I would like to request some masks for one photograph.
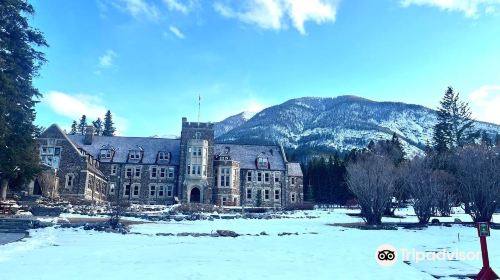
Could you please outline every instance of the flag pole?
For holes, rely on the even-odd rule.
[[[201,96],[199,93],[198,104],[198,126],[200,123],[200,119],[201,103]]]

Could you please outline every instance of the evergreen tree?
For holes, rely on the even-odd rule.
[[[256,207],[261,207],[262,205],[262,191],[260,190],[257,191],[256,200]]]
[[[75,120],[72,122],[70,134],[73,135],[77,134],[78,129],[78,125],[76,121]]]
[[[86,115],[82,115],[82,116],[78,125],[78,132],[82,135],[86,134],[85,133],[85,130],[87,126],[87,122]]]
[[[100,135],[102,135],[103,129],[103,123],[101,119],[99,118],[95,121],[93,121],[93,125],[95,129],[95,134],[99,136]]]
[[[104,129],[102,133],[103,136],[114,136],[116,129],[112,120],[112,116],[110,110],[108,110],[105,115],[104,122]]]
[[[436,150],[441,153],[454,149],[457,147],[461,147],[471,141],[472,130],[474,122],[471,118],[471,113],[468,105],[466,102],[460,101],[459,94],[454,92],[453,88],[449,87],[448,88],[440,102],[440,106],[438,109],[438,122],[434,128],[434,142]]]
[[[490,138],[486,132],[487,131],[481,130],[483,131],[479,132],[480,136],[480,141],[481,145],[484,145],[489,147],[494,146],[495,142],[494,144],[493,139]]]
[[[39,160],[36,143],[34,139],[37,130],[33,122],[35,118],[34,106],[41,95],[33,85],[33,78],[37,75],[42,64],[46,61],[43,53],[39,51],[39,47],[48,46],[41,32],[31,27],[28,17],[34,16],[34,7],[25,0],[10,0],[1,2],[0,7],[0,200],[5,200],[8,187],[10,182],[32,179],[39,171]]]

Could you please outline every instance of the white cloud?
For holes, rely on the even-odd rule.
[[[216,11],[221,15],[228,18],[235,18],[248,24],[255,24],[261,28],[266,29],[280,30],[287,28],[287,21],[291,21],[293,25],[301,34],[305,35],[306,33],[304,26],[305,22],[312,21],[321,24],[327,22],[334,22],[336,18],[336,13],[339,0],[245,0],[242,5],[235,5],[231,6],[217,1],[213,6]]]
[[[178,0],[163,0],[169,9],[169,10],[174,11],[180,12],[184,14],[188,14],[197,4],[197,1],[194,0],[184,1],[184,3],[180,3],[182,2]]]
[[[132,16],[136,18],[143,17],[149,20],[154,21],[158,21],[160,17],[160,13],[158,9],[155,5],[151,4],[144,0],[117,0],[113,2],[114,6],[123,11],[128,13]]]
[[[109,49],[109,50],[106,51],[105,54],[100,57],[99,58],[99,66],[103,68],[105,68],[109,67],[113,65],[113,60],[117,55],[114,51]]]
[[[482,14],[492,14],[500,4],[500,0],[402,0],[401,3],[405,8],[411,5],[436,7],[440,9],[449,11],[462,12],[467,17],[477,17]]]
[[[169,28],[170,32],[174,34],[177,37],[184,40],[185,36],[177,27],[171,25],[170,27],[169,25]]]
[[[43,101],[45,103],[56,113],[72,120],[79,120],[84,113],[87,118],[87,123],[90,123],[98,118],[103,119],[107,109],[102,103],[101,99],[95,96],[79,94],[73,95],[57,91],[52,91],[45,94]],[[127,120],[113,113],[113,120],[117,129],[117,134],[123,134],[126,130]]]
[[[485,85],[469,94],[469,103],[475,119],[482,121],[492,122],[493,123],[500,124],[500,85]]]

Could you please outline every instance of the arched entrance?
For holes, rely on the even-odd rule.
[[[42,191],[40,183],[38,179],[36,179],[34,183],[33,190],[33,195],[42,195]]]
[[[193,203],[200,203],[200,189],[197,187],[193,187],[195,188],[191,189],[190,196],[190,202]]]

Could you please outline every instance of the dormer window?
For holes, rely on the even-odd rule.
[[[269,163],[269,162],[268,158],[264,157],[258,157],[257,160],[257,168],[260,169],[268,169],[270,168]]]
[[[132,160],[139,160],[141,157],[141,151],[137,150],[131,150],[129,153],[129,159]]]
[[[113,154],[113,151],[110,149],[101,149],[100,152],[99,158],[102,159],[111,159]]]
[[[162,160],[169,161],[170,159],[170,153],[168,152],[159,152],[158,155],[158,160]]]

